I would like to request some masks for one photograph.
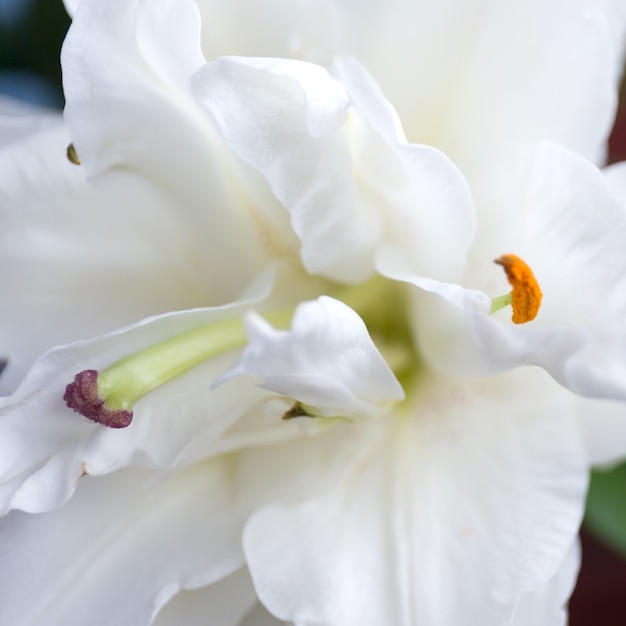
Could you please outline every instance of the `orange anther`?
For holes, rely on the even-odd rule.
[[[513,312],[512,321],[517,324],[529,322],[535,318],[539,310],[543,295],[536,279],[530,267],[520,258],[512,254],[504,254],[494,261],[503,267],[506,273],[508,281],[512,287],[511,296],[512,300],[511,304]]]

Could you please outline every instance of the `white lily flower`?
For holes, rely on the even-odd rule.
[[[9,577],[0,588],[0,621],[15,624],[190,624],[324,626],[562,624],[579,562],[576,534],[582,514],[590,461],[607,463],[626,454],[623,405],[578,398],[555,380],[583,395],[619,398],[623,297],[612,292],[611,278],[626,258],[617,245],[626,223],[618,170],[604,179],[582,156],[600,162],[610,120],[626,16],[620,3],[558,2],[489,6],[480,3],[315,3],[190,0],[66,0],[75,18],[64,47],[65,126],[51,119],[4,117],[12,134],[0,153],[3,275],[6,370],[0,380],[9,395],[0,399],[0,508],[0,548]],[[545,301],[535,321],[520,328],[489,312],[492,297],[503,291],[504,274],[489,275],[484,264],[504,254],[519,254],[536,274]],[[594,322],[594,302],[584,298],[585,289],[606,306]],[[569,40],[586,54],[572,61]],[[514,368],[532,362],[547,369]]]

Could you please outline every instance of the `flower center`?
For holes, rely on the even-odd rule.
[[[122,358],[103,371],[90,369],[79,372],[66,388],[64,399],[68,407],[94,422],[113,428],[126,428],[133,420],[133,407],[138,400],[151,391],[199,365],[228,351],[245,347],[248,342],[241,317],[236,317],[211,323],[165,340]],[[401,384],[412,382],[421,362],[414,350],[407,315],[404,285],[377,277],[362,284],[347,289],[343,287],[335,295],[359,314],[367,326],[372,339]],[[271,312],[263,315],[271,325],[287,328],[293,315],[294,309]],[[294,408],[285,418],[309,414],[304,406],[297,402]]]
[[[410,309],[407,296],[408,291],[407,286],[402,283],[386,279],[381,276],[376,276],[366,282],[344,290],[335,296],[358,313],[364,322],[373,341],[401,384],[405,388],[412,382],[422,366],[422,361],[416,350],[410,323]]]
[[[539,310],[543,295],[538,283],[530,267],[520,258],[512,254],[504,254],[493,262],[503,267],[512,289],[510,293],[492,299],[492,305],[491,314],[511,304],[512,309],[512,321],[516,324],[521,324],[534,320]]]
[[[101,372],[91,369],[79,372],[66,388],[64,399],[68,407],[97,423],[114,428],[126,428],[132,421],[134,404],[147,393],[209,360],[231,350],[244,347],[248,342],[241,317],[237,317],[213,322],[160,342],[123,358]],[[335,295],[359,314],[365,323],[372,339],[401,384],[405,389],[415,381],[421,369],[421,360],[415,349],[409,321],[406,288],[400,283],[377,276],[362,284],[342,290]],[[518,325],[535,319],[541,303],[542,293],[531,269],[523,260],[512,254],[504,254],[494,261],[504,268],[513,291],[492,300],[492,313],[510,304],[513,310],[512,321]],[[291,309],[271,312],[265,315],[270,324],[287,327],[294,313]],[[309,414],[298,401],[286,415],[285,419]]]

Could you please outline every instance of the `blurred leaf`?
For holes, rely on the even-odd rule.
[[[626,464],[608,472],[593,472],[587,502],[587,508],[585,518],[585,525],[591,532],[621,554],[626,557]]]

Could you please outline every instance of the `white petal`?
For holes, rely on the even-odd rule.
[[[246,374],[261,380],[260,386],[295,399],[316,415],[326,416],[369,417],[381,414],[391,402],[400,400],[405,396],[401,386],[373,343],[363,322],[355,312],[340,301],[327,297],[320,297],[317,301],[300,304],[297,308],[289,331],[274,330],[261,316],[250,314],[245,321],[249,342],[240,359],[217,383]]]
[[[624,3],[619,0],[534,0],[520,3],[456,0],[429,2],[398,0],[388,3],[363,3],[343,0],[338,3],[342,10],[343,52],[350,52],[366,65],[398,111],[410,141],[429,143],[441,148],[458,163],[470,162],[484,152],[515,143],[545,139],[559,142],[596,160],[603,158],[605,144],[615,111],[617,90],[622,64],[624,27],[626,22]]]
[[[63,2],[65,6],[67,12],[70,17],[73,17],[78,6],[80,2],[80,0],[63,0]]]
[[[58,507],[70,497],[79,478],[86,474],[99,475],[130,465],[170,468],[182,462],[190,463],[209,454],[213,443],[241,417],[258,405],[267,394],[254,386],[252,381],[242,381],[235,387],[210,391],[210,384],[232,361],[234,353],[225,353],[146,395],[134,405],[134,420],[126,429],[112,429],[90,422],[66,407],[63,398],[65,388],[78,372],[87,369],[103,370],[125,356],[203,324],[242,314],[250,305],[249,301],[238,305],[160,316],[104,337],[56,349],[46,354],[38,361],[22,384],[11,397],[1,399],[0,410],[0,480],[0,511],[15,508],[36,512]],[[221,444],[220,451],[246,445],[258,437],[263,441],[283,440],[298,433],[293,425],[283,424],[283,429],[272,429],[273,422],[250,420],[243,432],[235,431]]]
[[[205,66],[194,78],[194,93],[205,105],[215,119],[230,148],[264,175],[276,196],[290,212],[294,229],[302,241],[301,256],[305,267],[310,271],[341,280],[362,280],[372,273],[372,249],[377,236],[375,222],[363,215],[356,205],[356,193],[350,156],[341,129],[347,118],[348,96],[338,83],[322,68],[308,63],[271,59],[224,58]]]
[[[200,18],[196,4],[190,0],[158,0],[154,2],[82,0],[63,47],[62,62],[66,100],[65,119],[83,169],[94,180],[105,178],[112,171],[128,171],[167,195],[181,222],[187,225],[190,239],[201,238],[203,247],[191,251],[202,266],[207,286],[225,283],[222,267],[229,266],[229,280],[241,288],[258,269],[277,256],[297,255],[297,240],[292,231],[287,214],[273,196],[261,176],[230,153],[210,118],[189,92],[189,82],[192,75],[204,62],[200,49]]]
[[[291,213],[293,226],[302,243],[301,256],[307,270],[342,281],[361,281],[373,273],[375,250],[384,245],[401,248],[419,270],[447,279],[457,277],[473,235],[474,221],[473,207],[467,185],[458,170],[444,155],[431,148],[405,144],[394,111],[362,67],[350,60],[337,61],[332,72],[346,83],[354,104],[349,107],[348,93],[321,68],[307,63],[280,60],[227,58],[207,65],[195,76],[194,91],[211,112],[231,149],[265,176],[275,194]]]
[[[246,568],[242,568],[230,576],[212,585],[191,591],[183,590],[164,606],[153,622],[154,626],[205,626],[209,624],[217,626],[240,626],[241,621],[253,606],[258,606],[253,586]]]
[[[199,0],[198,4],[202,17],[202,46],[207,59],[214,59],[222,56],[235,55],[254,57],[270,57],[297,58],[325,65],[330,62],[339,45],[340,27],[339,9],[335,0],[317,0],[313,2],[295,2],[287,0]]]
[[[603,169],[602,172],[606,181],[613,192],[619,197],[622,202],[626,205],[626,162],[622,162],[614,164]]]
[[[1,588],[0,616],[15,625],[35,623],[34,614],[45,614],[49,626],[82,626],[86,623],[127,626],[149,624],[150,616],[182,589],[198,589],[226,578],[242,566],[241,541],[242,523],[252,512],[268,502],[288,504],[310,497],[321,485],[331,485],[347,458],[342,449],[346,442],[353,446],[364,441],[349,424],[343,424],[338,437],[329,428],[324,435],[273,445],[261,445],[169,472],[151,472],[144,469],[125,469],[105,477],[88,477],[81,481],[73,498],[57,511],[36,515],[13,512],[0,521],[0,544],[6,569],[12,573],[12,583]],[[234,619],[251,609],[244,621],[265,613],[252,607],[255,596],[242,571],[204,593],[181,593],[163,611],[164,619],[184,613],[190,619],[208,602],[215,615]],[[293,474],[285,470],[302,462],[305,471]],[[192,599],[193,607],[184,607],[186,598]],[[85,619],[91,611],[93,620]]]
[[[623,64],[623,39],[626,27],[626,10],[623,2],[612,0],[562,0],[555,2],[532,1],[519,4],[499,3],[487,5],[473,38],[471,53],[459,73],[456,97],[446,120],[442,148],[463,162],[475,159],[477,151],[492,149],[503,145],[541,140],[557,141],[599,163],[604,162],[607,141],[617,104],[617,92]]]
[[[194,4],[186,0],[159,0],[148,5],[137,0],[102,2],[98,0],[83,0],[66,37],[61,56],[66,102],[65,117],[80,159],[90,175],[120,163],[152,165],[158,173],[171,176],[176,171],[182,147],[175,134],[190,135],[192,119],[174,129],[159,124],[182,109],[193,115],[186,89],[188,78],[203,62],[199,44],[199,14]],[[169,165],[165,158],[167,146],[171,151]],[[143,143],[152,128],[152,142]],[[188,146],[193,150],[197,143],[197,139]],[[156,156],[163,157],[160,164]],[[201,124],[197,131],[204,130]]]
[[[345,471],[335,474],[335,484],[299,505],[266,507],[251,517],[244,534],[244,550],[260,600],[278,617],[305,624],[377,626],[381,624],[500,625],[510,620],[521,595],[534,591],[554,576],[576,535],[583,510],[587,479],[586,459],[567,394],[539,371],[522,371],[498,379],[462,384],[425,380],[419,402],[402,415],[390,417],[386,432],[380,432],[381,422],[358,422],[358,430],[379,429],[364,450],[362,439],[357,450],[344,450]],[[301,471],[297,464],[290,466],[290,473]]]
[[[70,140],[59,118],[38,117],[31,121],[35,127],[42,124],[49,127],[39,132],[30,129],[27,137],[0,150],[0,167],[4,173],[0,181],[0,216],[3,226],[0,232],[0,289],[3,295],[3,305],[0,309],[0,356],[9,358],[9,365],[0,382],[0,389],[5,393],[14,388],[37,356],[54,346],[101,334],[148,316],[167,311],[221,303],[236,297],[258,266],[248,267],[233,262],[227,274],[215,261],[214,250],[208,250],[206,232],[182,216],[175,198],[143,180],[126,172],[119,172],[93,184],[85,182],[82,170],[69,162],[64,154]]]
[[[103,478],[90,478],[82,482],[73,501],[55,512],[37,515],[14,512],[0,520],[0,541],[4,569],[11,574],[4,577],[1,589],[0,615],[2,623],[20,625],[43,623],[49,626],[111,626],[147,626],[158,609],[182,588],[195,588],[223,578],[241,566],[240,526],[229,504],[228,466],[213,461],[160,480],[151,480],[153,474],[144,470],[128,470]]]
[[[239,626],[281,626],[286,624],[286,623],[274,617],[270,614],[267,611],[262,605],[258,604],[246,617],[240,624]]]
[[[35,106],[10,98],[0,96],[0,147],[10,144],[58,123],[58,115],[53,111],[40,107]]]
[[[553,578],[538,589],[531,593],[523,595],[517,607],[511,626],[567,626],[567,604],[575,585],[580,567],[581,553],[579,541],[577,539],[572,545],[561,566]]]
[[[491,162],[482,182],[475,176],[474,186],[484,219],[480,219],[476,244],[470,255],[464,284],[479,288],[483,293],[408,275],[397,259],[386,259],[384,270],[388,276],[403,279],[438,295],[422,298],[417,307],[417,331],[427,359],[439,369],[458,372],[494,372],[525,364],[542,366],[559,382],[579,394],[593,397],[626,398],[626,365],[623,357],[626,344],[626,228],[626,208],[612,192],[595,166],[571,152],[550,144],[543,144],[496,164]],[[529,323],[516,326],[506,321],[507,311],[489,317],[489,300],[485,295],[495,296],[510,290],[501,270],[491,261],[504,253],[517,254],[530,265],[543,291],[543,302],[536,319]]]
[[[584,434],[584,439],[588,450],[589,460],[593,466],[607,468],[624,461],[626,457],[626,405],[622,402],[577,398],[576,405]]]
[[[331,71],[338,76],[354,103],[348,125],[352,156],[359,183],[360,202],[374,205],[381,218],[383,233],[377,255],[393,253],[404,256],[414,272],[445,280],[458,279],[462,274],[468,251],[473,241],[476,227],[474,207],[467,183],[458,169],[445,155],[432,147],[407,143],[396,113],[366,70],[353,59],[341,58],[335,60]]]
[[[391,103],[387,101],[380,87],[364,66],[352,57],[342,56],[334,59],[329,71],[343,86],[353,102],[358,107],[375,131],[388,141],[406,143],[406,139],[400,118]]]

